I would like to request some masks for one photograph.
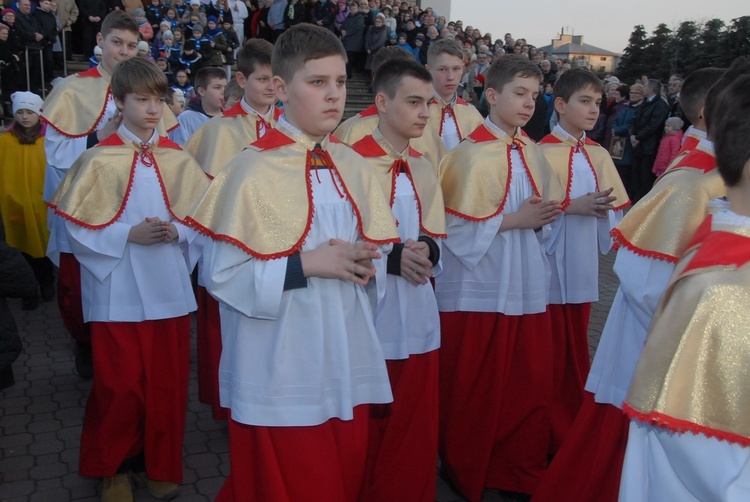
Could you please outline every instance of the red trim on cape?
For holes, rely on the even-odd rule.
[[[87,70],[83,71],[77,73],[76,76],[80,77],[84,77],[102,78],[102,76],[98,70],[98,65]]]
[[[289,249],[275,253],[263,254],[253,250],[237,239],[228,235],[216,233],[195,220],[191,216],[187,216],[184,223],[216,241],[224,241],[238,248],[254,258],[266,261],[286,257],[300,251],[303,244],[309,233],[314,215],[314,207],[312,194],[311,161],[309,150],[306,159],[306,184],[308,195],[308,215],[305,229],[299,240]],[[345,194],[351,205],[357,219],[357,226],[359,233],[365,241],[381,245],[400,242],[399,238],[380,240],[370,239],[362,232],[362,219],[358,208],[350,194],[328,152],[323,150],[324,158],[328,163],[329,170],[335,172],[340,185],[344,190]],[[271,132],[276,132],[290,141],[286,144],[295,142],[274,128]],[[267,139],[270,132],[263,137]],[[260,140],[253,144],[258,146]]]
[[[343,144],[341,140],[332,134],[329,134],[329,141],[332,143],[336,143]]]
[[[650,258],[669,262],[670,263],[677,263],[678,259],[677,257],[664,253],[653,251],[645,250],[638,247],[633,244],[626,239],[619,229],[615,228],[611,230],[610,235],[614,241],[615,249],[617,249],[621,246],[626,248],[638,255]]]
[[[696,424],[692,422],[676,418],[654,411],[646,413],[636,410],[630,406],[625,402],[623,405],[623,411],[630,419],[656,426],[676,433],[683,434],[689,432],[696,435],[701,435],[739,445],[745,447],[750,447],[750,438],[738,434]]]
[[[255,147],[262,151],[283,147],[294,143],[294,140],[277,129],[272,129],[266,133],[263,137],[253,142],[251,146]]]
[[[559,144],[564,142],[558,138],[554,135],[550,133],[543,137],[539,142],[540,146],[542,144]]]
[[[376,105],[373,104],[368,107],[364,110],[358,113],[359,117],[365,117],[376,116],[378,115],[378,111]]]
[[[166,148],[174,149],[178,150],[182,150],[182,148],[175,142],[171,140],[167,137],[161,136],[159,136],[158,145],[159,147]]]
[[[101,121],[106,111],[108,102],[111,95],[111,87],[108,85],[104,105],[100,113],[94,123],[92,127],[86,132],[80,135],[71,135],[57,127],[55,124],[50,121],[43,115],[41,115],[41,119],[47,124],[58,132],[64,136],[71,138],[77,138],[86,137],[90,134],[95,131],[96,127]],[[96,76],[101,77],[98,72]],[[95,66],[92,70],[96,70]]]
[[[409,146],[409,149],[408,154],[413,157],[422,157],[423,155],[422,153],[416,150],[411,146]]]
[[[353,149],[362,156],[366,158],[378,157],[386,155],[387,153],[377,142],[372,135],[368,135],[351,145]]]
[[[513,143],[516,144],[521,160],[526,171],[528,177],[533,189],[536,196],[542,197],[542,195],[535,183],[533,176],[532,176],[526,160],[525,156],[523,152],[523,148],[518,146],[516,142]],[[508,159],[509,179],[511,170],[512,172],[511,155],[512,147],[510,144],[507,148],[508,154]],[[506,193],[505,197],[507,200],[507,195],[510,184],[506,188]]]
[[[283,109],[280,108],[274,105],[274,112],[273,114],[274,120],[278,120],[284,113]]]
[[[475,143],[479,143],[491,141],[498,139],[495,135],[490,132],[484,124],[477,127],[468,137],[472,139]]]
[[[708,173],[717,167],[715,156],[700,150],[691,150],[688,154],[675,165],[670,171],[681,168],[692,168],[701,170],[705,173]]]
[[[407,177],[408,177],[413,187],[415,199],[417,203],[418,214],[421,231],[431,237],[436,238],[447,238],[447,234],[436,234],[429,231],[423,226],[422,207],[418,192],[416,189],[410,166],[405,160],[403,164],[404,165]],[[395,193],[396,185],[395,178],[399,175],[395,172],[394,177],[393,190],[391,206],[393,205],[393,199],[395,199]]]
[[[222,111],[222,117],[247,116],[245,115],[249,115],[242,105],[241,100],[236,102],[233,106],[226,110]]]
[[[464,105],[468,105],[469,103],[460,97],[457,96],[456,103],[457,104]]]
[[[134,152],[127,185],[125,194],[121,203],[121,205],[114,217],[109,221],[100,225],[92,225],[75,218],[70,215],[59,210],[55,204],[48,203],[48,206],[54,210],[56,214],[81,227],[93,230],[99,230],[109,226],[119,219],[126,206],[133,185],[135,168],[139,154],[139,152]],[[114,134],[107,138],[108,140],[114,136],[118,136],[117,138],[122,145],[122,141],[118,135]],[[162,186],[162,191],[164,189],[160,175],[159,176],[159,181]],[[171,214],[171,210],[167,204],[168,209]]]
[[[124,146],[125,144],[121,137],[116,133],[114,133],[98,143],[95,147],[121,146]]]
[[[750,262],[750,238],[728,232],[711,230],[712,219],[710,215],[700,226],[688,248],[701,244],[699,249],[686,268],[682,271],[682,275],[695,270],[717,266],[733,266],[739,268]]]
[[[687,136],[682,146],[677,155],[678,156],[686,152],[694,150],[698,145],[700,141],[699,139],[692,136]]]

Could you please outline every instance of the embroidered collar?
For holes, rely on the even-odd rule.
[[[157,145],[159,141],[159,137],[158,132],[154,130],[150,139],[145,143],[126,127],[123,122],[118,129],[117,133],[123,138],[126,143],[132,143],[139,150],[141,150],[143,146],[147,146],[149,149],[153,148]]]
[[[390,157],[397,160],[406,159],[408,156],[410,150],[409,145],[402,151],[400,152],[389,142],[378,128],[376,128],[372,135],[373,138],[386,153]]]
[[[273,117],[274,107],[273,105],[270,106],[268,112],[262,114],[256,110],[246,102],[244,96],[240,101],[242,108],[249,114],[254,114],[258,116],[268,123],[269,123]]]
[[[282,115],[277,122],[277,129],[280,130],[295,141],[298,142],[308,150],[314,150],[318,144],[323,150],[326,150],[329,142],[329,134],[319,141],[313,139],[293,125],[287,120],[286,115]]]

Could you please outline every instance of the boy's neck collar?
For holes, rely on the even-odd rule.
[[[444,100],[439,94],[437,90],[433,88],[433,93],[436,100],[442,107],[455,104],[457,100],[457,92],[454,92],[450,100]]]
[[[555,132],[563,138],[561,139],[567,139],[573,142],[573,143],[584,142],[586,141],[586,132],[582,130],[579,138],[567,131],[566,128],[559,123],[558,123],[553,130]]]
[[[151,134],[151,135],[147,141],[144,141],[136,135],[136,134],[126,127],[124,121],[119,127],[117,132],[123,139],[127,143],[133,143],[140,149],[141,145],[147,144],[151,147],[155,146],[158,142],[159,138],[158,132],[154,129]]]
[[[265,119],[269,117],[272,113],[274,106],[269,104],[268,110],[264,113],[257,110],[249,104],[244,96],[243,96],[240,101],[243,109],[249,114],[255,114]]]
[[[520,134],[520,128],[516,128],[512,136],[506,132],[498,125],[493,122],[489,114],[485,121],[485,125],[489,130],[497,135],[507,143],[510,144],[516,136]]]
[[[286,115],[282,115],[277,122],[276,128],[282,131],[282,132],[302,145],[308,150],[312,150],[319,145],[323,150],[327,149],[329,141],[329,135],[327,134],[321,138],[314,138],[305,133],[289,122]]]
[[[403,159],[407,157],[409,152],[409,140],[406,141],[406,145],[403,149],[399,151],[398,147],[394,146],[382,132],[379,124],[372,134],[373,139],[378,143],[389,156],[395,159]]]

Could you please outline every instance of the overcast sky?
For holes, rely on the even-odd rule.
[[[721,18],[728,24],[734,18],[750,14],[750,0],[670,0],[662,2],[651,0],[629,0],[625,2],[586,0],[534,0],[527,2],[500,0],[452,0],[450,19],[455,20],[460,19],[484,32],[489,31],[494,38],[500,38],[508,31],[516,38],[524,36],[531,45],[545,46],[559,34],[561,28],[565,26],[565,32],[583,36],[586,43],[615,52],[622,52],[635,25],[642,24],[650,34],[660,22],[672,27],[685,20],[702,21],[712,18]],[[429,6],[429,0],[422,0],[423,7]]]

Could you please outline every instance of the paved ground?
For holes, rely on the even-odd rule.
[[[20,311],[20,301],[11,301],[11,307],[18,323],[25,349],[14,365],[17,384],[10,389],[0,392],[0,501],[54,501],[98,501],[98,480],[77,475],[80,434],[85,404],[91,382],[83,381],[75,374],[71,341],[60,320],[56,302],[42,304],[37,311]],[[229,470],[227,434],[225,424],[212,419],[209,407],[198,403],[195,356],[195,339],[193,335],[191,375],[184,447],[184,481],[179,502],[213,500]],[[606,316],[617,288],[617,279],[612,272],[614,253],[601,259],[600,274],[600,301],[592,310],[589,337],[592,355],[596,349]],[[464,500],[438,479],[438,502],[455,502]],[[141,486],[136,493],[136,501],[153,500]],[[503,501],[497,493],[486,491],[484,501]]]

